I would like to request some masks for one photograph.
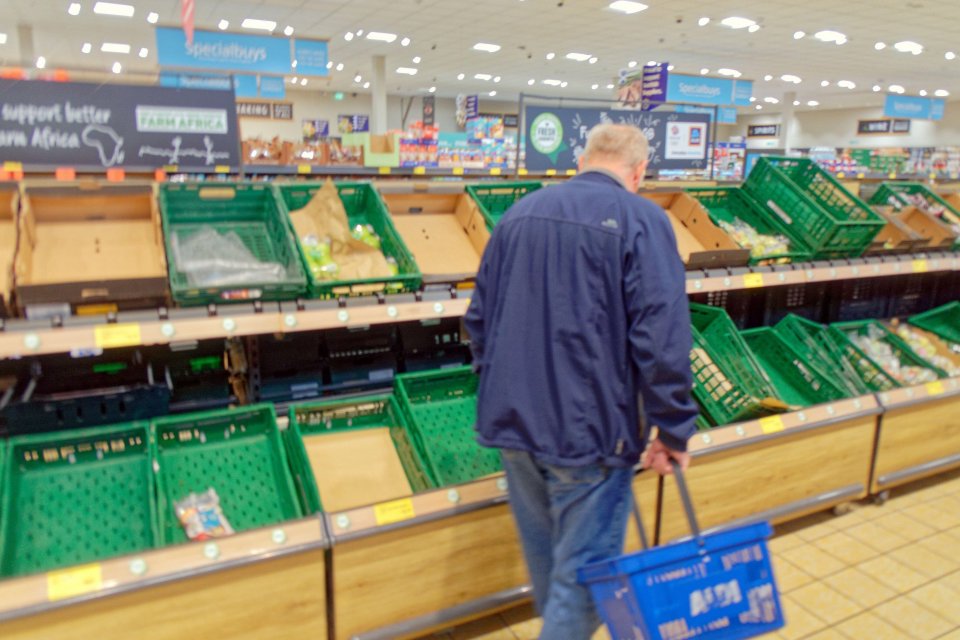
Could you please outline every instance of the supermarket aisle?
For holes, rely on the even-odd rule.
[[[777,528],[777,536],[770,541],[788,624],[783,630],[766,638],[792,640],[960,640],[960,471],[898,489],[884,506],[860,503],[847,515],[818,514]],[[539,621],[527,605],[428,637],[437,640],[528,640],[537,638]],[[605,639],[609,636],[602,630],[594,639]]]

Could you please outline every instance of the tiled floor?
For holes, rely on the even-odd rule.
[[[895,490],[887,504],[857,503],[846,515],[820,514],[780,526],[770,544],[788,626],[767,639],[854,640],[960,640],[960,472],[953,472]],[[536,640],[541,624],[530,605],[526,605],[427,637],[436,640]],[[594,640],[610,638],[605,630],[599,630]]]

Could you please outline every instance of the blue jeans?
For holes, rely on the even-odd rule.
[[[560,467],[539,462],[529,453],[503,449],[502,456],[508,482],[510,503],[517,525],[532,583],[536,607],[544,622],[540,637],[544,640],[589,640],[601,624],[588,589],[577,583],[576,570],[589,563],[614,557],[622,553],[627,518],[630,511],[632,467],[614,468],[598,465],[579,467]]]

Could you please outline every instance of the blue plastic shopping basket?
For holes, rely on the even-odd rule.
[[[684,640],[689,639],[736,640],[769,633],[783,626],[784,619],[766,541],[773,531],[769,523],[750,524],[706,534],[700,532],[683,475],[675,465],[674,472],[693,536],[663,546],[649,548],[635,500],[634,517],[640,533],[642,551],[585,566],[578,571],[579,582],[588,586],[600,614],[614,640]]]

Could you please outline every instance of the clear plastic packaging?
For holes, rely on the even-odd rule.
[[[221,508],[218,494],[213,488],[209,488],[200,494],[191,492],[186,498],[174,503],[174,510],[179,521],[189,539],[194,540],[202,540],[230,535],[234,533]]]
[[[187,233],[173,233],[172,243],[177,266],[186,274],[190,285],[200,287],[215,287],[232,285],[263,284],[283,281],[287,274],[284,265],[274,262],[265,262],[258,260],[235,232],[221,234],[211,227],[203,227],[199,230]]]

